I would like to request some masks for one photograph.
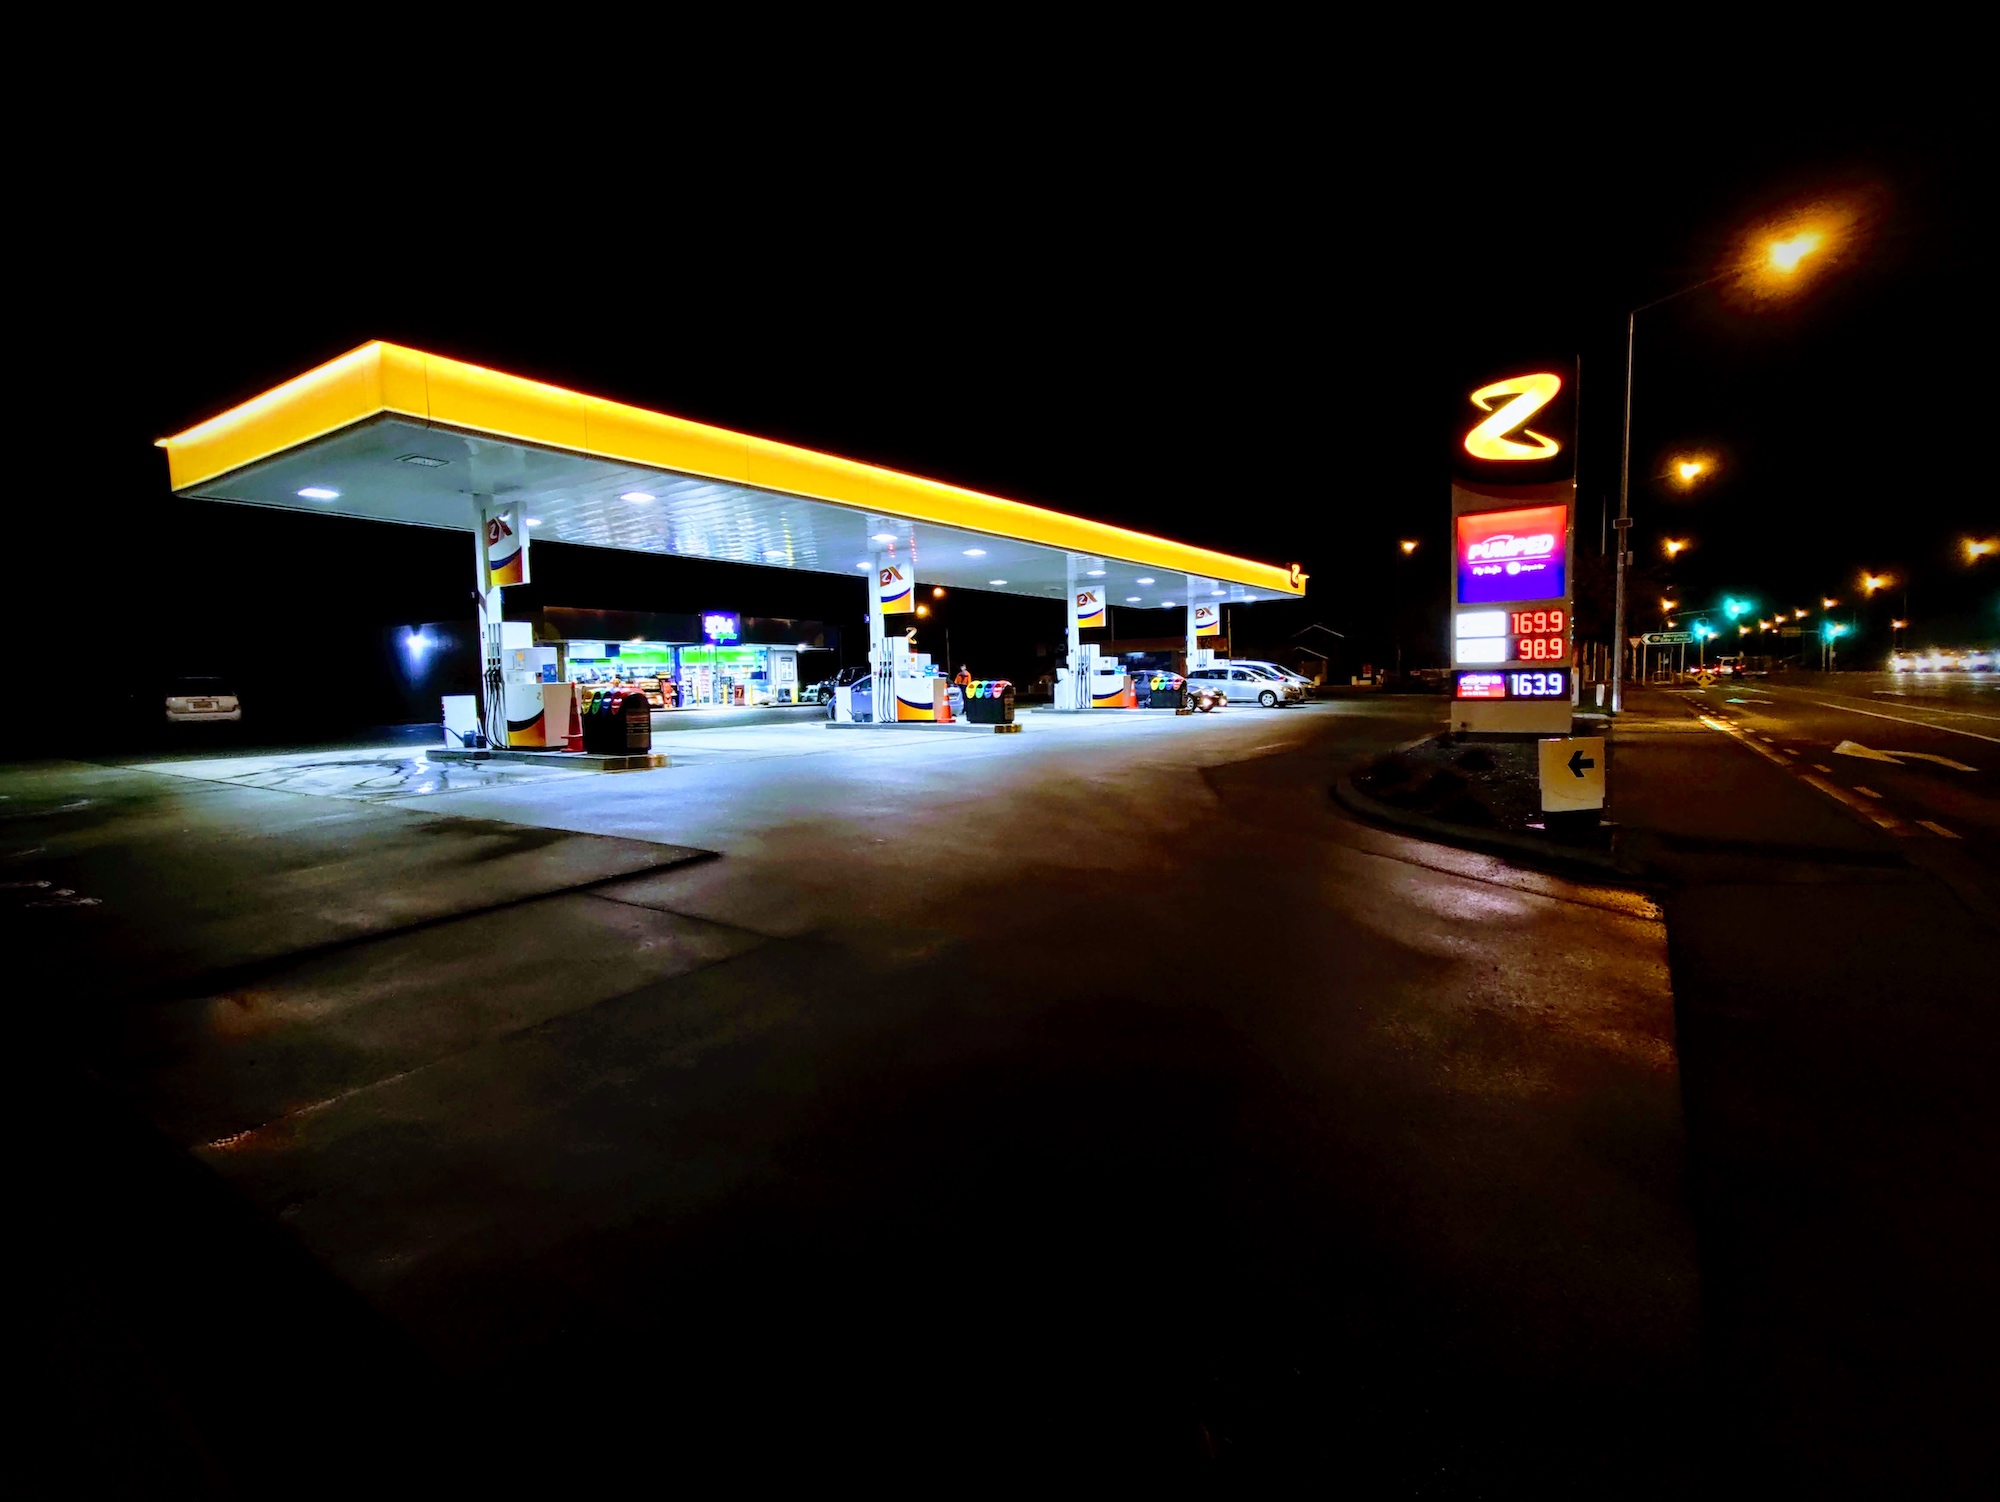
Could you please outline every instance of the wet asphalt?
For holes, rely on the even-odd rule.
[[[929,1480],[1233,1467],[1303,1475],[1362,1494],[1495,1496],[1520,1488],[1671,1496],[1797,1459],[1799,1434],[1749,1421],[1712,1355],[1746,1320],[1691,1169],[1670,966],[1702,965],[1647,894],[1577,884],[1354,823],[1327,795],[1337,774],[1442,722],[1437,700],[1358,697],[1294,711],[1031,717],[1016,737],[755,727],[677,734],[670,769],[614,776],[517,778],[429,793],[404,776],[375,798],[263,768],[220,778],[68,763],[0,769],[6,869],[97,905],[7,908],[10,950],[32,957],[46,1148],[31,1165],[44,1239],[49,1424],[91,1475],[253,1494],[379,1478],[567,1483],[795,1471]],[[1739,1301],[1718,1330],[1716,1277]]]

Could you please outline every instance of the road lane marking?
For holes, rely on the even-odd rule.
[[[1920,826],[1941,837],[1956,840],[1960,838],[1956,833],[1941,825],[1932,821],[1921,820],[1916,821]]]
[[[1953,711],[1926,705],[1907,706],[1916,707],[1927,713],[1959,718],[1972,718],[2000,722],[2000,716],[1970,711]],[[1897,692],[1900,697],[1900,691],[1877,691],[1881,692]]]
[[[1801,780],[1835,799],[1891,834],[1906,835],[1908,831],[1900,819],[1879,810],[1856,798],[1845,789],[1814,775],[1802,773]]]
[[[1798,751],[1792,748],[1782,748],[1785,754],[1795,757],[1801,754]]]
[[[1834,747],[1835,754],[1880,761],[1900,766],[1904,759],[1922,760],[1964,772],[1978,772],[1977,768],[1937,754],[1899,750],[1892,751],[1869,748],[1856,742],[1844,740]]]
[[[1900,765],[1893,753],[1873,749],[1849,740],[1843,740],[1833,748],[1834,754],[1885,762],[1894,765]]]
[[[1941,756],[1930,753],[1897,751],[1894,755],[1931,762],[1953,769],[1968,772],[1978,772],[1978,768]]]
[[[1881,799],[1883,795],[1875,790],[1864,786],[1856,785],[1854,791],[1873,799]]]
[[[1831,767],[1821,764],[1813,764],[1816,771],[1827,774],[1831,774],[1833,770]]]
[[[1832,708],[1837,711],[1858,714],[1980,739],[1995,744],[2000,744],[2000,737],[1954,727],[1941,726],[1929,721],[1911,719],[1824,701],[1812,701],[1820,707]]]
[[[1807,784],[1828,795],[1892,835],[1906,836],[1910,830],[1901,820],[1855,797],[1845,789],[1811,773],[1798,773],[1780,756],[1729,725],[1709,715],[1699,715],[1700,722],[1729,736]],[[1830,772],[1831,768],[1819,767],[1819,771]]]

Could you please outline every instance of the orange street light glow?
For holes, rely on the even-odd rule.
[[[1901,630],[1907,628],[1907,620],[1896,619],[1891,622],[1892,629]]]
[[[1796,296],[1812,280],[1827,273],[1851,253],[1880,211],[1880,192],[1873,188],[1859,186],[1841,196],[1802,202],[1746,230],[1732,257],[1736,287],[1756,302]]]
[[[946,592],[942,586],[937,586],[933,588],[933,598],[941,598],[945,596]]]
[[[916,608],[916,614],[920,616],[926,616],[930,613],[927,605],[918,605]]]
[[[1963,544],[1969,562],[2000,550],[2000,542],[1993,539],[1977,539],[1967,538]]]
[[[1860,581],[1860,587],[1867,593],[1871,594],[1877,590],[1886,587],[1894,582],[1892,576],[1864,574]]]
[[[1791,274],[1803,259],[1821,246],[1825,237],[1816,231],[1806,230],[1785,239],[1771,242],[1767,248],[1767,259],[1775,269],[1784,274]]]
[[[1804,609],[1795,609],[1794,614],[1794,619],[1803,619],[1809,612]]]
[[[1699,460],[1686,460],[1680,462],[1676,467],[1680,478],[1685,481],[1690,481],[1700,474],[1705,467]]]
[[[1834,598],[1828,597],[1822,600],[1822,608],[1829,609],[1836,607],[1840,602]]]
[[[1670,559],[1676,557],[1678,553],[1690,547],[1689,541],[1669,539],[1664,542],[1665,551]]]
[[[1660,603],[1662,611],[1669,614],[1677,608],[1677,602],[1662,597]]]
[[[1413,553],[1418,545],[1416,541],[1409,540],[1405,540],[1400,543],[1401,551],[1407,555]]]

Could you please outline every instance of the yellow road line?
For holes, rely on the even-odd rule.
[[[1927,820],[1918,820],[1917,823],[1931,832],[1942,837],[1955,840],[1961,838],[1955,832],[1937,823]]]

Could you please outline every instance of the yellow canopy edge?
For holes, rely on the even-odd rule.
[[[386,414],[617,462],[701,476],[897,516],[1218,579],[1292,595],[1303,595],[1305,576],[1297,569],[1263,564],[899,472],[588,396],[455,360],[376,340],[163,441],[174,491],[182,492],[377,415]]]

